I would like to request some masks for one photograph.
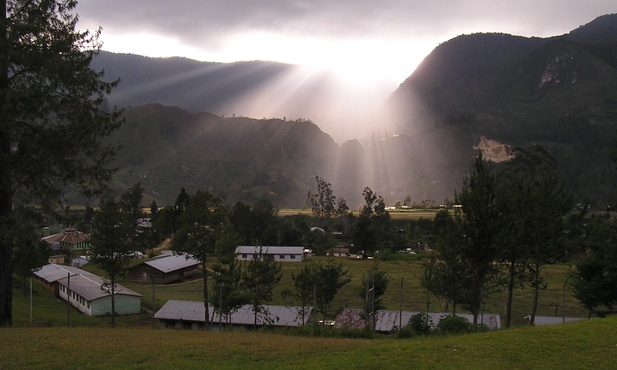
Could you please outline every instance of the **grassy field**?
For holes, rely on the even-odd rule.
[[[547,327],[524,328],[452,337],[416,337],[408,339],[381,339],[371,340],[301,337],[273,333],[251,332],[213,332],[140,329],[64,328],[0,328],[0,369],[251,369],[614,369],[617,356],[617,318],[589,320]]]
[[[416,260],[374,261],[337,258],[349,272],[352,281],[338,292],[329,313],[334,313],[343,308],[361,308],[363,303],[358,291],[362,275],[376,265],[387,271],[391,278],[390,286],[383,299],[387,309],[421,311],[426,310],[427,296],[420,283],[423,270],[422,261]],[[70,319],[71,326],[107,326],[110,318],[94,318],[84,315],[73,309],[67,309],[65,302],[53,296],[36,281],[33,282],[33,326],[66,326]],[[586,311],[571,294],[571,288],[566,285],[565,306],[562,305],[564,284],[571,269],[568,265],[557,264],[545,266],[543,275],[548,287],[540,292],[538,315],[560,315],[586,317]],[[154,307],[156,311],[170,299],[189,300],[201,300],[202,279],[195,279],[174,284],[156,285],[154,292]],[[300,304],[298,300],[284,299],[281,294],[286,289],[293,289],[292,274],[298,274],[303,265],[302,263],[284,263],[283,268],[283,276],[274,293],[272,304]],[[525,326],[524,316],[529,315],[532,301],[532,288],[516,289],[513,307],[513,326]],[[19,288],[14,291],[14,321],[16,326],[30,326],[29,295],[24,296]],[[121,284],[142,294],[142,304],[150,311],[153,301],[153,290],[150,284],[121,281]],[[484,312],[498,314],[504,319],[506,294],[502,292],[488,296]],[[119,318],[119,326],[133,326],[152,327],[151,312]],[[441,304],[433,297],[428,297],[429,311],[442,312]],[[97,274],[104,275],[94,265],[88,264],[83,268]],[[326,257],[311,257],[312,260],[325,261]],[[417,258],[408,254],[407,258]],[[401,278],[403,286],[401,295]]]

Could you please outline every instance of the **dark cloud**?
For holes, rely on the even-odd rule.
[[[435,0],[431,1],[419,0],[402,1],[398,0],[263,0],[182,0],[178,1],[134,0],[82,0],[77,7],[83,19],[98,24],[114,32],[137,30],[145,30],[173,35],[183,40],[215,40],[229,33],[245,31],[268,31],[278,33],[302,34],[306,33],[330,37],[352,37],[370,34],[388,37],[404,35],[451,34],[457,29],[466,30],[490,27],[483,31],[499,31],[501,27],[515,30],[524,35],[538,34],[545,37],[547,32],[565,32],[600,15],[617,11],[617,5],[614,0],[535,0],[503,1],[485,0],[467,1]]]

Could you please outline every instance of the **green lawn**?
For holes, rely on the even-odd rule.
[[[387,309],[398,310],[401,306],[401,279],[403,279],[402,300],[402,310],[426,311],[427,297],[420,283],[423,269],[421,261],[375,261],[338,258],[349,271],[349,275],[352,279],[351,283],[340,290],[329,312],[334,313],[343,308],[360,308],[363,304],[358,292],[361,276],[375,264],[388,271],[392,281],[383,300]],[[107,326],[110,318],[92,318],[82,314],[74,309],[67,310],[65,302],[55,298],[36,281],[33,282],[33,326],[65,326],[70,319],[71,326]],[[540,292],[539,315],[561,315],[585,317],[587,312],[572,295],[570,287],[566,287],[566,299],[565,310],[562,309],[563,287],[570,269],[567,265],[556,264],[545,266],[543,275],[548,287]],[[156,285],[154,290],[155,308],[158,309],[170,299],[187,300],[202,300],[202,279],[195,279],[167,285]],[[273,296],[272,304],[300,304],[299,300],[283,299],[281,293],[285,289],[293,289],[292,274],[297,274],[304,265],[301,263],[284,263],[282,280],[277,287]],[[513,326],[525,326],[524,316],[530,313],[532,298],[532,288],[527,288],[515,290],[513,309]],[[14,321],[16,326],[30,326],[29,297],[22,294],[16,286],[14,293]],[[121,284],[142,294],[142,304],[149,309],[153,306],[153,285],[122,281]],[[504,320],[506,293],[502,292],[488,297],[485,312],[500,314]],[[151,326],[151,312],[119,318],[119,325]],[[442,312],[439,302],[433,297],[429,297],[429,311]],[[95,266],[88,264],[84,268],[94,273],[103,274]],[[325,257],[311,257],[312,259],[325,261]]]
[[[251,332],[213,332],[174,330],[82,328],[0,328],[0,369],[119,369],[370,369],[613,369],[617,355],[617,318],[589,320],[547,327],[524,328],[452,337],[416,337],[408,339],[377,339],[373,340],[300,337],[273,333]]]

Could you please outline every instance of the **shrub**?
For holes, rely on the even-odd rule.
[[[393,332],[393,336],[398,339],[402,339],[411,338],[417,335],[417,334],[409,325]]]
[[[446,315],[442,316],[437,327],[438,331],[443,334],[464,334],[473,332],[473,326],[466,318],[459,316]]]
[[[408,326],[418,335],[428,335],[434,330],[435,326],[431,318],[427,313],[423,312],[416,314],[411,317]]]

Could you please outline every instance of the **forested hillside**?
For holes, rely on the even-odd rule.
[[[562,175],[577,202],[590,202],[595,209],[615,204],[614,187],[617,177],[610,155],[617,127],[617,68],[616,15],[606,15],[565,35],[548,38],[528,38],[504,34],[477,34],[460,36],[439,45],[392,95],[388,103],[393,116],[376,122],[382,133],[338,144],[314,122],[306,119],[260,119],[199,113],[220,106],[236,95],[246,94],[295,67],[273,63],[251,62],[227,65],[196,62],[180,58],[156,59],[104,53],[96,62],[114,77],[122,71],[122,83],[109,102],[134,107],[126,110],[126,124],[113,138],[124,145],[118,159],[120,170],[117,180],[122,186],[141,180],[150,194],[164,203],[173,199],[180,187],[207,189],[231,201],[266,197],[279,207],[302,207],[308,191],[314,189],[314,175],[333,183],[336,194],[347,199],[352,209],[361,202],[361,190],[367,185],[383,194],[389,205],[409,197],[417,201],[430,199],[438,203],[453,197],[479,143],[494,143],[497,147],[487,150],[507,150],[508,146],[542,145],[556,158]],[[148,102],[179,106],[183,109],[155,105],[136,106]]]

